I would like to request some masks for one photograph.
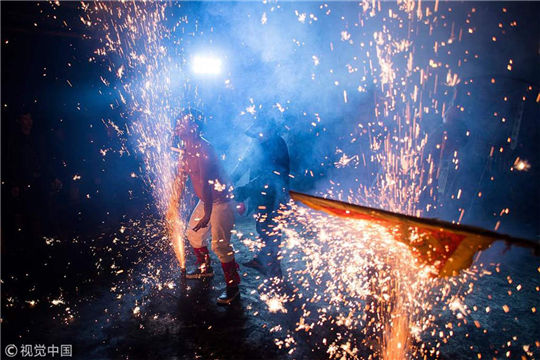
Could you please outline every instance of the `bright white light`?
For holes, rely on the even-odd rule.
[[[217,74],[221,73],[222,63],[221,59],[216,57],[206,56],[194,56],[192,60],[192,71],[197,74]]]

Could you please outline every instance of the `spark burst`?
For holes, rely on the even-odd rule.
[[[178,95],[178,90],[184,84],[174,83],[183,71],[178,61],[182,54],[175,54],[167,42],[171,35],[171,30],[163,24],[166,17],[167,4],[159,2],[136,2],[126,3],[104,2],[95,2],[82,5],[88,16],[80,20],[86,22],[101,35],[104,46],[96,50],[96,54],[103,56],[110,60],[109,70],[112,76],[116,76],[121,85],[114,87],[126,108],[122,115],[128,121],[131,141],[135,142],[135,147],[143,157],[145,167],[143,177],[152,191],[158,208],[164,216],[171,243],[181,268],[185,268],[185,255],[184,242],[185,216],[181,216],[185,211],[184,201],[174,201],[182,198],[182,194],[176,193],[173,186],[176,166],[181,159],[181,153],[171,151],[171,121],[182,107],[182,100]]]

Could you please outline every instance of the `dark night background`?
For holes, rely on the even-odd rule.
[[[99,41],[88,36],[88,29],[79,19],[82,13],[79,2],[65,2],[53,12],[47,2],[1,2],[1,28],[2,254],[2,343],[74,343],[75,358],[282,358],[290,356],[275,346],[265,323],[288,323],[284,315],[268,315],[256,297],[246,290],[245,301],[261,312],[257,318],[238,308],[219,310],[212,304],[215,288],[194,288],[208,299],[192,308],[190,299],[179,299],[176,294],[156,299],[150,306],[164,319],[161,325],[131,318],[132,305],[121,307],[109,290],[115,281],[134,282],[141,293],[124,293],[125,304],[141,303],[154,297],[137,276],[147,271],[141,264],[150,259],[174,275],[172,252],[163,252],[162,229],[155,225],[159,217],[142,173],[142,160],[127,137],[119,136],[108,120],[123,128],[127,121],[121,114],[123,109],[116,96],[98,79],[108,64],[93,54]],[[459,207],[468,209],[462,222],[493,229],[502,208],[510,208],[498,231],[539,241],[540,193],[538,186],[540,157],[538,96],[540,83],[538,45],[540,2],[502,3],[474,2],[480,14],[476,24],[479,34],[471,45],[483,58],[464,70],[463,78],[475,79],[475,85],[462,86],[459,99],[468,109],[465,116],[478,120],[464,124],[473,133],[474,140],[461,144],[465,159],[461,172],[450,178],[448,187],[465,189],[463,203],[452,202],[448,195],[437,200],[441,206],[426,215],[456,221]],[[351,94],[349,104],[343,104],[340,90],[330,90],[318,100],[317,89],[327,88],[324,76],[315,89],[286,89],[280,94],[259,94],[261,102],[273,100],[291,104],[285,113],[283,131],[291,156],[292,189],[322,195],[330,188],[329,179],[339,183],[344,192],[358,185],[351,180],[356,175],[362,184],[371,184],[379,168],[371,163],[360,169],[336,169],[334,165],[342,155],[336,149],[353,152],[349,134],[358,132],[363,152],[370,148],[355,124],[368,118],[376,90],[370,87],[364,94]],[[247,74],[238,83],[256,73],[262,77],[234,94],[222,88],[217,95],[201,90],[207,111],[229,119],[245,107],[252,89],[272,87],[272,72],[262,56],[237,44],[230,48],[245,51],[235,62],[236,71]],[[519,248],[502,255],[503,245],[499,244],[486,255],[487,260],[506,263],[508,271],[518,271],[517,278],[527,279],[538,288],[538,260]],[[200,28],[214,27],[215,41],[235,27],[231,20],[222,22],[220,5],[192,2],[185,10],[188,16],[198,16]],[[502,128],[486,120],[498,106],[510,122],[523,111],[517,148],[488,161],[486,148],[504,146],[513,128]],[[518,18],[519,25],[506,42],[489,42],[501,8],[508,8],[509,18]],[[230,138],[242,128],[240,121],[233,124],[228,137],[220,136],[227,125],[214,124],[208,135],[220,153],[230,152]],[[309,359],[326,357],[324,350],[314,348],[307,334],[293,357]],[[539,339],[538,315],[532,313],[528,323],[522,325],[533,339]],[[21,135],[19,116],[29,112],[33,121],[30,137]],[[526,94],[527,100],[521,110],[517,102],[501,108],[500,101],[506,93],[513,98]],[[528,161],[532,167],[526,172],[509,171],[517,156]],[[321,133],[309,126],[312,119],[304,119],[304,113],[322,115]],[[250,272],[243,272],[247,289],[256,289],[260,280]],[[455,13],[466,14],[473,2],[455,3]],[[329,21],[317,36],[325,41],[334,24]],[[48,304],[58,298],[73,305],[68,310]],[[347,14],[347,3],[330,3],[338,14]],[[184,321],[180,326],[166,314],[183,313]],[[446,347],[446,359],[456,358],[457,347]],[[512,57],[515,71],[508,75],[505,71],[507,60]],[[505,294],[507,284],[502,280],[492,287]],[[537,303],[538,292],[531,291],[526,303]],[[253,231],[245,220],[236,225],[247,232]],[[237,6],[252,6],[255,12],[264,5],[231,3]],[[476,97],[471,99],[462,95],[472,88]],[[240,258],[248,258],[247,249],[240,247]],[[497,88],[489,87],[492,78],[496,79]],[[119,275],[115,269],[131,269]],[[463,349],[464,359],[473,353]],[[297,53],[291,62],[303,58]],[[293,3],[283,3],[291,11]],[[473,198],[481,190],[482,198]],[[109,313],[118,315],[115,321]]]

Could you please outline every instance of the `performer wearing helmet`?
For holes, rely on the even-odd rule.
[[[225,180],[217,157],[211,144],[201,136],[200,123],[203,117],[198,110],[188,110],[182,112],[176,122],[174,133],[184,142],[184,156],[179,160],[177,175],[174,183],[175,187],[171,201],[171,208],[178,205],[178,198],[182,191],[185,177],[189,175],[199,201],[192,213],[188,225],[187,238],[193,249],[197,259],[197,269],[187,272],[186,279],[202,279],[214,276],[208,249],[205,244],[205,237],[211,232],[211,245],[212,249],[219,259],[225,276],[226,284],[226,289],[216,302],[220,304],[229,304],[239,296],[239,288],[240,278],[237,271],[238,267],[235,261],[234,252],[230,242],[231,234],[234,224],[234,214]]]
[[[248,201],[251,209],[255,210],[256,229],[263,244],[262,249],[256,254],[252,260],[243,264],[273,278],[282,276],[279,258],[279,250],[282,235],[278,224],[280,216],[279,209],[285,207],[288,201],[289,179],[289,156],[287,144],[278,133],[274,120],[277,110],[273,109],[263,113],[250,128],[246,131],[246,135],[252,138],[253,142],[246,155],[236,167],[231,178],[236,184],[244,173],[249,170],[249,181],[246,185],[235,188],[235,200],[239,202]]]

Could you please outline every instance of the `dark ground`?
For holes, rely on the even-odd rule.
[[[295,332],[301,304],[286,303],[287,313],[270,313],[267,306],[260,298],[260,286],[266,280],[253,270],[241,266],[242,284],[242,299],[231,307],[216,306],[215,299],[223,288],[223,276],[216,266],[217,275],[209,282],[182,281],[171,251],[150,220],[126,223],[125,230],[100,234],[86,238],[80,236],[71,241],[62,241],[43,246],[38,255],[3,254],[3,299],[2,344],[72,344],[75,359],[328,359],[325,349],[318,349],[322,336],[330,338],[340,329],[317,328],[313,333]],[[502,262],[499,272],[476,281],[474,294],[466,300],[470,308],[480,307],[468,316],[469,326],[455,330],[456,335],[441,349],[441,359],[467,359],[479,352],[490,352],[497,358],[510,349],[514,355],[507,358],[520,358],[517,354],[525,354],[521,345],[531,344],[530,353],[539,355],[533,341],[538,338],[537,313],[531,313],[531,307],[537,306],[539,283],[534,256],[518,249],[511,250],[511,257],[501,256],[502,246],[497,245],[481,257],[489,262],[494,259]],[[296,345],[279,350],[273,339],[284,339],[287,333],[294,333]],[[433,312],[444,331],[444,324],[454,318],[446,309],[435,308]],[[244,245],[235,238],[238,262],[247,261],[251,255]],[[243,218],[237,224],[237,230],[247,234],[254,231],[252,223]],[[480,321],[485,333],[474,327],[473,320]],[[508,315],[500,308],[505,303],[512,308]],[[290,292],[293,285],[282,285],[282,291]],[[112,237],[114,246],[100,247],[100,243],[109,243]],[[516,340],[507,346],[503,343],[514,336]],[[493,309],[488,315],[484,310],[486,305]],[[516,291],[516,284],[522,284],[523,290]],[[61,299],[62,303],[54,305],[54,299]],[[514,282],[509,284],[507,276]]]
[[[63,242],[44,249],[48,256],[35,256],[31,262],[22,262],[19,256],[3,256],[4,299],[2,331],[2,344],[72,344],[75,359],[90,359],[128,358],[141,359],[163,358],[170,359],[274,359],[286,357],[286,352],[279,351],[269,330],[277,325],[294,328],[294,316],[287,317],[282,314],[270,314],[265,304],[259,299],[258,287],[264,280],[256,271],[241,267],[242,294],[240,302],[228,307],[218,306],[215,301],[225,285],[219,265],[214,265],[217,274],[210,282],[182,281],[171,250],[151,246],[152,242],[161,240],[146,234],[137,234],[138,228],[126,226],[126,232],[109,235],[121,239],[116,248],[100,248],[99,245],[86,247],[90,243],[97,244],[108,235],[99,235],[94,239],[79,239],[75,242]],[[237,243],[236,247],[241,249],[237,257],[237,261],[247,261],[250,256],[245,247]],[[236,225],[240,231],[254,231],[250,222]],[[301,358],[313,358],[307,346],[302,352]],[[58,298],[60,293],[65,304],[53,305],[51,301]],[[158,291],[160,280],[175,287],[169,288],[164,283],[162,289]],[[87,272],[88,266],[96,268],[94,275]],[[136,306],[140,306],[140,314],[133,313]],[[37,305],[28,304],[28,300],[37,300]],[[126,270],[116,276],[119,267]],[[83,253],[89,248],[93,255]],[[116,264],[115,270],[111,269],[112,262]]]

